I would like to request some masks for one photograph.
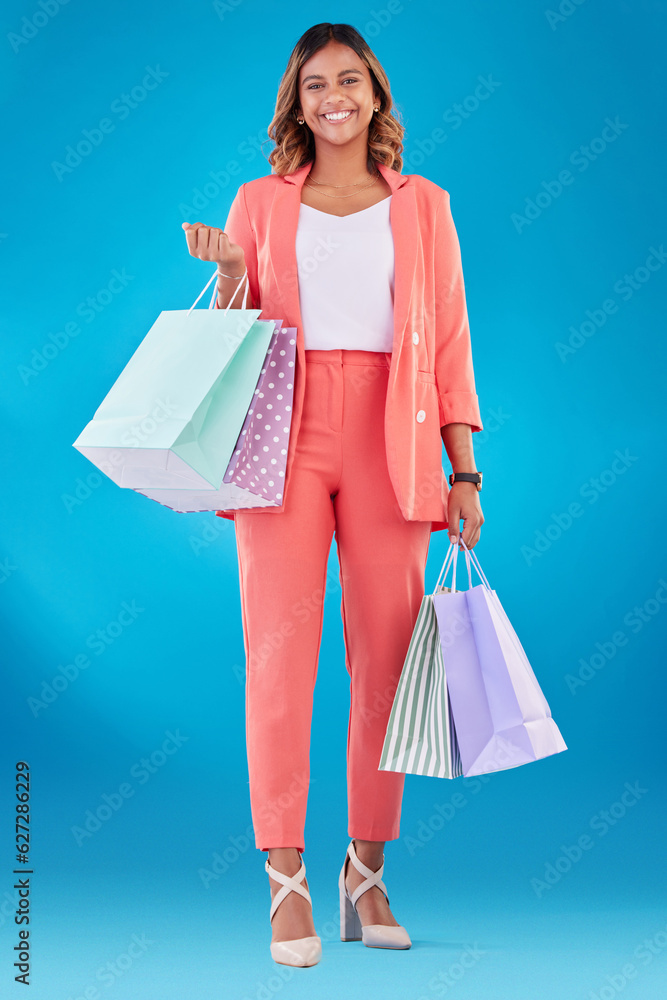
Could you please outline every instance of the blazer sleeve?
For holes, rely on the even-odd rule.
[[[247,308],[261,308],[258,274],[257,249],[256,238],[251,222],[246,199],[246,185],[242,183],[230,207],[225,225],[223,230],[232,242],[242,247],[245,257],[245,261],[248,273],[249,295],[250,300],[247,304]],[[234,302],[234,306],[243,299],[244,291],[239,291]],[[215,307],[218,308],[218,301],[216,296]]]
[[[449,193],[445,189],[436,209],[434,247],[435,309],[435,370],[440,412],[440,426],[455,422],[468,423],[474,433],[483,429],[475,386],[471,343],[459,240],[451,213]]]

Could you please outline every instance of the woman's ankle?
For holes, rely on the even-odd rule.
[[[374,870],[378,870],[382,863],[384,852],[385,842],[379,842],[360,840],[352,837],[356,855],[362,863]]]
[[[295,875],[300,869],[302,862],[300,851],[296,848],[270,848],[267,853],[270,865],[282,873],[291,876]]]

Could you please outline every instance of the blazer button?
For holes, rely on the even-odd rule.
[[[416,420],[421,423],[425,420],[426,414],[424,410],[422,409],[417,412],[416,416]]]
[[[413,332],[412,336],[413,344],[417,345],[419,342],[419,335],[417,332]]]

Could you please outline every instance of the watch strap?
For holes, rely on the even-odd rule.
[[[449,477],[449,482],[450,486],[459,481],[471,482],[477,485],[478,492],[482,487],[482,472],[471,473],[457,472],[455,473],[451,473]]]

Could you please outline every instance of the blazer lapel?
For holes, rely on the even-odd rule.
[[[295,247],[302,186],[315,161],[309,161],[291,173],[282,177],[282,182],[276,185],[270,213],[268,239],[270,260],[278,293],[283,303],[285,325],[297,326],[299,341],[303,336],[299,297],[298,271]],[[395,261],[393,358],[399,352],[404,328],[407,320],[418,252],[419,238],[418,217],[414,187],[406,183],[408,177],[378,162],[378,168],[391,188],[390,222],[394,241]]]

